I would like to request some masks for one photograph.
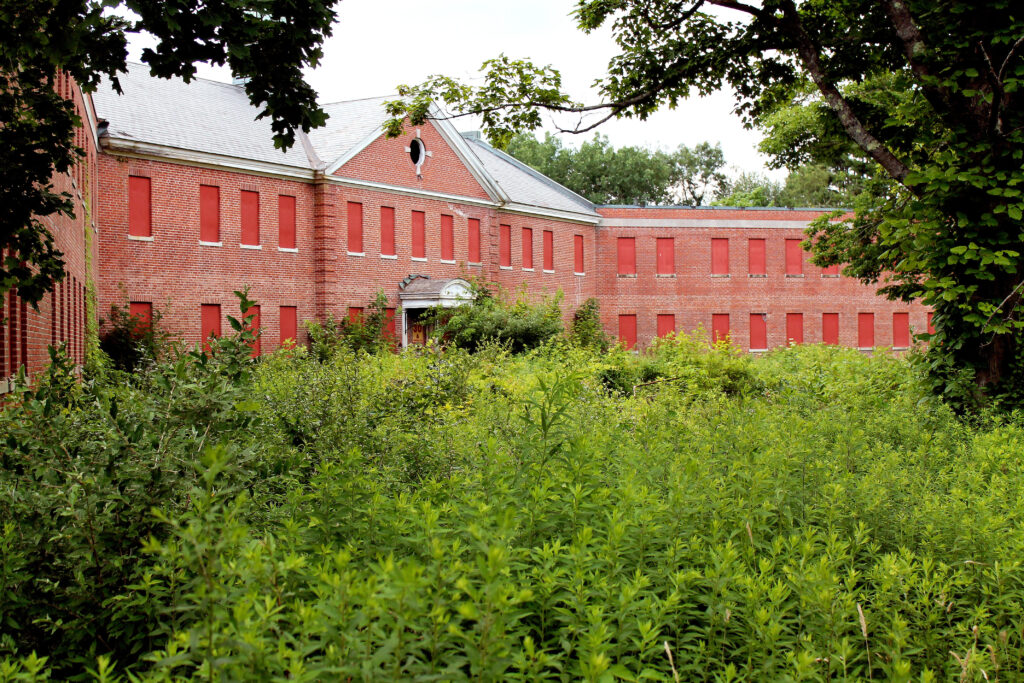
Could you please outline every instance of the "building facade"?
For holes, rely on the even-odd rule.
[[[855,281],[811,265],[800,247],[804,229],[822,210],[596,206],[470,134],[461,134],[441,117],[392,140],[382,135],[383,98],[327,104],[328,125],[299,138],[287,153],[274,148],[269,122],[257,118],[242,87],[200,79],[190,83],[152,78],[143,65],[132,65],[121,81],[123,96],[104,86],[89,99],[77,96],[90,127],[82,133],[88,152],[83,179],[68,179],[81,195],[83,209],[74,225],[53,229],[67,244],[71,294],[59,287],[51,305],[27,316],[29,337],[6,361],[7,375],[24,357],[35,371],[49,342],[67,341],[82,349],[89,317],[84,306],[85,282],[95,282],[95,310],[100,318],[116,304],[144,316],[158,309],[169,332],[192,344],[226,329],[226,316],[237,313],[234,291],[247,285],[258,307],[263,353],[303,335],[303,320],[355,316],[382,291],[395,311],[395,334],[409,344],[415,308],[451,295],[449,283],[480,278],[537,298],[561,291],[565,318],[590,297],[599,299],[605,329],[629,345],[643,347],[667,331],[703,329],[753,352],[792,343],[826,342],[862,348],[907,346],[929,323],[925,307],[891,302]],[[71,306],[66,318],[54,312]]]

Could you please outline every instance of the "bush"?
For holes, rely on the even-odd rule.
[[[310,337],[312,354],[321,361],[325,361],[334,356],[340,348],[371,353],[377,353],[395,348],[396,340],[388,329],[391,314],[387,309],[388,300],[383,291],[379,291],[374,300],[368,303],[363,315],[354,319],[335,320],[330,312],[323,324],[312,320],[304,322]]]
[[[569,339],[574,343],[583,347],[603,352],[608,350],[611,345],[611,339],[605,332],[600,318],[599,301],[595,298],[589,298],[575,311],[569,333]]]
[[[126,301],[122,306],[112,304],[109,321],[101,321],[100,348],[110,360],[112,366],[116,369],[131,373],[155,363],[170,346],[170,335],[161,324],[163,313],[157,309],[152,309],[152,319],[148,321],[131,314]]]

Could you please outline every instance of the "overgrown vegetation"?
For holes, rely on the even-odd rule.
[[[162,350],[167,348],[171,338],[161,324],[163,312],[157,309],[152,310],[150,320],[131,314],[129,305],[126,301],[124,305],[112,304],[109,319],[101,321],[101,331],[99,335],[99,347],[117,370],[132,372],[156,361]]]
[[[0,679],[266,680],[1017,680],[1024,672],[1024,506],[1024,427],[1016,414],[963,423],[930,394],[911,363],[822,345],[787,348],[756,358],[683,335],[668,338],[641,357],[617,347],[606,354],[559,335],[519,355],[498,343],[481,343],[475,352],[433,345],[400,355],[339,346],[326,358],[299,347],[253,362],[247,325],[236,319],[237,336],[213,341],[211,351],[175,354],[131,375],[110,368],[75,383],[67,363],[55,362],[45,380],[15,396],[0,417]]]

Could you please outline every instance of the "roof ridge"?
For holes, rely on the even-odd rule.
[[[176,75],[170,77],[156,76],[148,72],[143,75],[149,78],[166,81],[178,80],[189,86],[193,81],[202,81],[207,83],[232,89],[234,91],[242,92],[244,95],[244,90],[242,86],[217,80],[211,78],[196,75],[192,77],[191,81],[187,81],[181,76]],[[142,62],[135,62],[127,61],[125,65],[146,68],[148,69],[149,65]]]

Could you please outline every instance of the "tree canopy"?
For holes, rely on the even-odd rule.
[[[1015,0],[991,0],[981,4],[967,0],[761,0],[578,0],[575,12],[579,28],[587,33],[609,24],[618,50],[597,86],[602,101],[586,106],[564,93],[557,69],[503,56],[483,63],[483,84],[470,86],[441,75],[399,91],[402,97],[389,104],[393,134],[407,115],[415,125],[429,114],[428,102],[437,99],[456,112],[478,112],[491,139],[502,145],[518,130],[538,127],[542,109],[599,115],[572,128],[586,131],[615,116],[644,119],[657,109],[728,86],[736,93],[736,110],[746,123],[771,125],[771,117],[797,100],[807,100],[814,124],[793,127],[806,132],[800,144],[782,144],[775,154],[781,163],[792,153],[807,160],[845,153],[868,162],[873,191],[860,194],[852,220],[819,221],[810,233],[817,264],[845,264],[844,272],[868,283],[881,282],[883,294],[900,299],[920,299],[934,308],[937,333],[930,338],[929,356],[938,390],[968,401],[976,397],[955,379],[966,372],[983,391],[1006,394],[1021,385],[1022,342],[1020,255],[1024,212],[1024,114],[1019,95],[1024,73],[1024,12]]]
[[[0,295],[15,287],[21,297],[36,304],[63,274],[63,259],[41,219],[54,215],[73,216],[71,196],[56,191],[51,181],[54,173],[67,173],[83,152],[74,145],[74,128],[81,124],[73,105],[54,90],[58,71],[66,72],[88,93],[105,77],[119,90],[118,75],[126,70],[127,35],[146,31],[156,39],[156,45],[143,51],[142,59],[156,76],[193,79],[196,61],[229,66],[237,76],[247,78],[246,91],[262,117],[270,117],[276,145],[285,149],[294,143],[295,132],[324,124],[327,116],[317,104],[315,91],[303,80],[301,68],[319,63],[323,41],[330,35],[335,17],[332,0],[315,0],[299,3],[288,0],[221,0],[201,4],[187,0],[23,0],[0,4],[0,25],[5,29],[0,44],[0,162],[0,251]]]

